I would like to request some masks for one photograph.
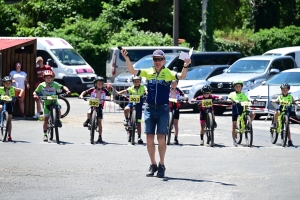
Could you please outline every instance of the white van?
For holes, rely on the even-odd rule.
[[[124,72],[127,70],[126,63],[124,58],[117,47],[113,47],[108,50],[108,52],[106,64],[106,72],[107,82],[114,82],[115,77]],[[160,49],[164,51],[164,53],[180,53],[181,51],[188,52],[189,52],[190,49],[186,47],[174,46],[127,46],[129,47],[124,47],[122,48],[126,49],[130,57],[130,59],[132,63],[133,64],[143,57],[147,55],[152,54],[154,50]]]
[[[294,59],[297,65],[297,67],[300,67],[300,46],[294,46],[292,47],[288,47],[273,49],[268,51],[263,54],[265,57],[265,55],[269,55],[286,56],[292,56]]]
[[[60,83],[66,86],[73,92],[81,92],[85,90],[90,87],[94,87],[93,81],[97,75],[95,73],[93,69],[81,56],[67,41],[61,38],[49,38],[23,37],[2,37],[0,38],[15,39],[21,38],[24,39],[37,39],[37,45],[36,49],[37,53],[36,57],[40,56],[44,59],[44,64],[50,65],[55,73],[55,81]]]
[[[90,87],[94,87],[93,81],[97,75],[95,73],[93,69],[81,56],[68,42],[61,38],[37,38],[37,56],[41,56],[44,60],[44,64],[50,65],[55,73],[55,81],[56,81],[66,86],[73,92],[81,92],[85,90]]]

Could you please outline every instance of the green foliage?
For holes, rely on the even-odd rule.
[[[0,35],[3,36],[9,36],[13,35],[15,31],[15,27],[12,26],[12,24],[17,22],[18,19],[17,16],[19,14],[19,10],[14,7],[13,5],[7,5],[4,0],[0,0]]]
[[[250,40],[254,42],[254,45],[250,52],[253,54],[261,54],[268,50],[270,50],[276,48],[292,46],[300,46],[300,27],[292,26],[288,26],[283,29],[274,28],[261,30],[250,38]]]
[[[214,45],[215,43],[215,50],[220,51],[238,51],[242,53],[247,56],[252,55],[260,55],[269,50],[282,47],[295,46],[300,46],[300,38],[298,37],[300,34],[300,27],[292,26],[288,26],[283,29],[273,28],[260,30],[259,32],[252,34],[250,30],[232,32],[230,33],[225,33],[221,31],[216,31]]]

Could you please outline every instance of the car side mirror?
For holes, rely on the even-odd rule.
[[[176,68],[174,65],[173,70],[173,71],[178,72],[177,66]]]
[[[279,69],[274,68],[270,70],[269,73],[270,74],[276,74],[280,72]]]
[[[226,73],[228,70],[228,68],[227,68],[223,70],[223,73]]]
[[[262,84],[263,85],[267,82],[265,81],[263,81]]]
[[[57,68],[57,64],[54,62],[56,61],[54,61],[50,58],[48,59],[47,60],[46,64],[52,67]]]

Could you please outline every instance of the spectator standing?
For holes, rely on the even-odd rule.
[[[19,88],[23,90],[23,93],[17,101],[18,101],[22,117],[25,117],[24,110],[24,105],[25,91],[26,87],[28,90],[30,87],[30,86],[27,80],[27,76],[26,72],[22,71],[22,66],[20,62],[18,60],[15,65],[15,70],[14,70],[10,72],[10,76],[12,77],[12,83],[15,88]],[[19,96],[20,92],[21,91],[16,90],[16,92],[15,96]]]
[[[53,75],[53,81],[55,77],[55,74],[50,66],[46,65],[44,65],[42,57],[37,57],[36,60],[36,70],[35,68],[37,78],[36,81],[35,86],[35,90],[39,84],[45,81],[43,75],[44,71],[48,70],[52,71]],[[37,99],[39,98],[35,99],[37,106],[37,114],[32,118],[37,118],[44,113],[41,107],[41,103],[39,99]]]

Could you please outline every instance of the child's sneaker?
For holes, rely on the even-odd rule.
[[[44,135],[43,140],[44,142],[48,142],[48,138],[47,135]]]
[[[176,136],[174,139],[174,144],[177,145],[179,144],[178,139]]]
[[[62,126],[62,124],[60,120],[58,120],[58,122],[57,126],[61,128]]]
[[[7,139],[8,141],[12,141],[12,139],[10,135],[8,135]]]
[[[213,120],[214,129],[215,128],[217,128],[217,124],[215,120]]]
[[[293,146],[294,146],[291,140],[289,140],[288,143],[288,147]]]
[[[275,127],[276,129],[276,125],[275,124],[271,124],[270,128],[274,129]]]
[[[143,140],[140,138],[138,138],[138,144],[143,144]]]
[[[203,146],[204,144],[204,140],[200,140],[200,146]]]
[[[34,119],[38,119],[40,115],[38,112],[37,114],[33,116]]]
[[[236,141],[233,141],[233,146],[236,147],[237,147],[237,145]]]
[[[123,123],[124,126],[128,126],[128,119],[125,119]]]

